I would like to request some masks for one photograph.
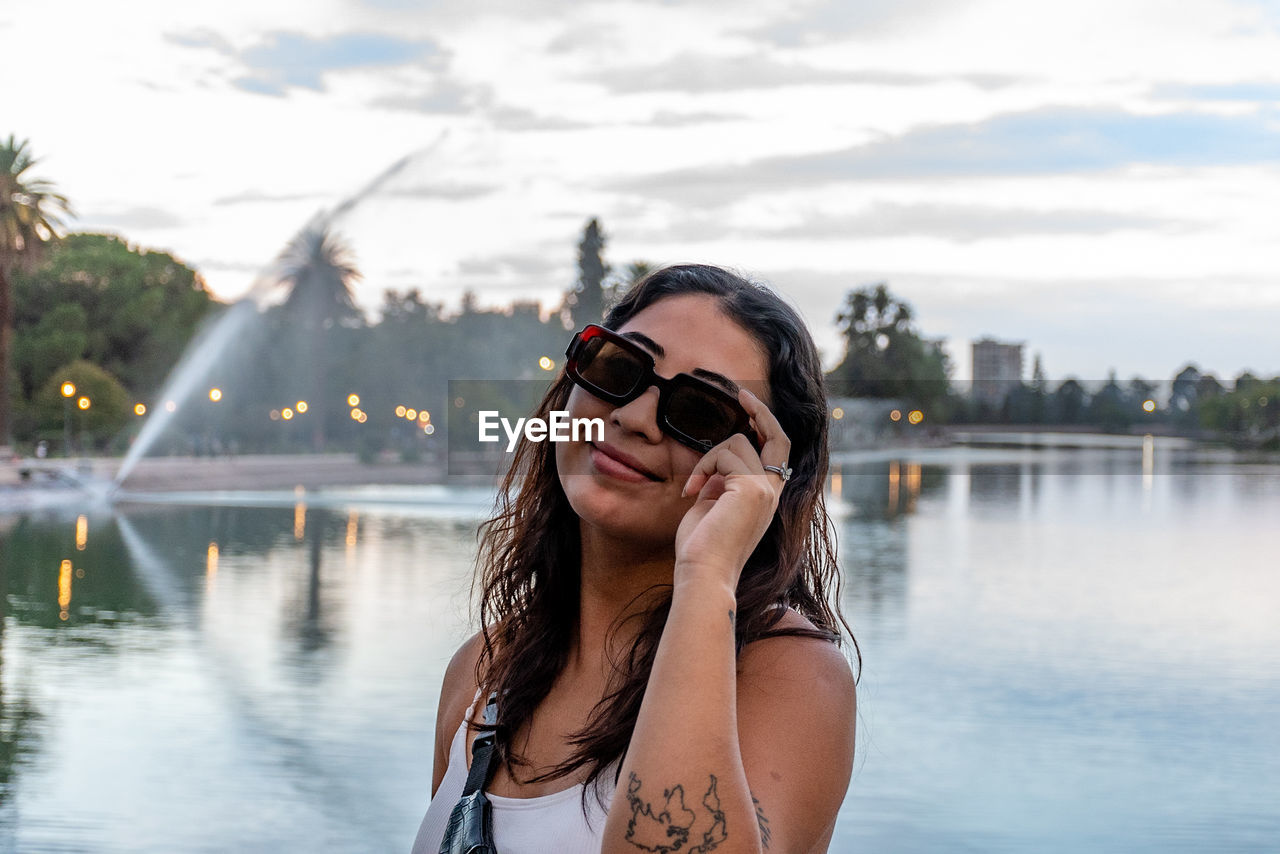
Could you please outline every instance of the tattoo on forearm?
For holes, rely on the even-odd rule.
[[[663,800],[656,805],[640,796],[642,783],[633,771],[628,780],[627,797],[632,814],[625,839],[640,850],[665,854],[676,852],[683,854],[706,854],[717,848],[727,837],[724,813],[720,806],[715,775],[710,775],[710,785],[700,802],[691,809],[686,806],[683,785],[678,785],[663,791]]]
[[[730,609],[728,612],[729,622],[730,620],[731,627],[736,627],[736,615],[734,610]]]
[[[756,810],[756,816],[758,824],[763,848],[768,850],[771,839],[771,831],[769,827],[769,820],[765,815],[761,805],[759,799],[752,795],[752,799]]]

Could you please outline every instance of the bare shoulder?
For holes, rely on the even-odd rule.
[[[855,743],[856,695],[854,674],[843,650],[830,640],[783,635],[750,643],[739,656],[737,704],[740,749],[766,849],[798,852],[826,852],[838,812],[852,777]],[[779,625],[782,629],[814,628],[809,621],[792,610]]]
[[[782,700],[804,700],[807,704],[822,700],[839,712],[845,712],[851,717],[856,707],[855,678],[849,661],[843,649],[833,642],[818,638],[785,635],[755,641],[746,647],[739,658],[738,667],[739,690],[776,695]],[[811,622],[793,610],[788,610],[777,629],[815,629]]]
[[[453,655],[446,669],[442,683],[436,721],[433,791],[438,787],[447,766],[450,745],[454,734],[462,723],[467,709],[472,703],[477,689],[476,674],[476,665],[483,648],[483,637],[477,633],[464,642]]]
[[[477,689],[476,666],[483,648],[483,636],[477,632],[461,644],[452,657],[446,669],[441,690],[441,712],[446,713],[455,728],[461,721],[467,707],[471,705]]]

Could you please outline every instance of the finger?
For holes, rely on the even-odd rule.
[[[682,497],[687,497],[698,493],[709,477],[717,473],[726,476],[753,473],[749,464],[730,448],[727,440],[703,456],[695,466],[682,490]]]
[[[726,447],[744,461],[753,474],[764,474],[763,463],[755,446],[746,435],[739,433],[732,436],[723,443]]]
[[[739,400],[754,423],[758,434],[761,439],[760,458],[772,464],[786,466],[789,461],[791,443],[780,423],[767,405],[748,389],[742,387],[739,391]]]

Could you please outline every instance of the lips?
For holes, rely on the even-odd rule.
[[[605,443],[590,443],[592,450],[591,456],[593,463],[598,470],[607,475],[634,482],[645,481],[659,481],[663,479],[648,469],[635,458]]]

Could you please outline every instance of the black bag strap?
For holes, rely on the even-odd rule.
[[[472,763],[463,792],[464,798],[485,788],[493,772],[492,764],[496,735],[494,731],[490,730],[482,733],[475,738],[472,745]],[[483,724],[491,726],[497,723],[497,692],[492,692],[489,697],[483,713]]]

